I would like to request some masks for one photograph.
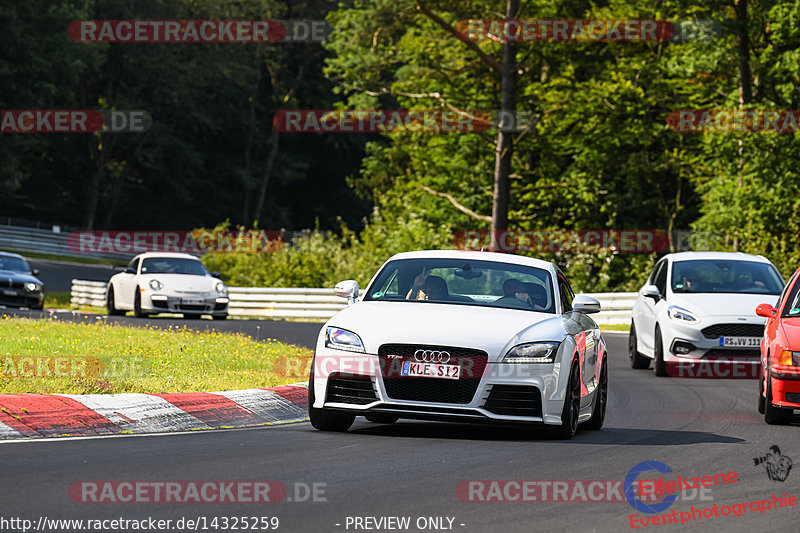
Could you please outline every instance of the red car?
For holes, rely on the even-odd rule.
[[[756,309],[756,314],[767,318],[763,337],[761,341],[761,365],[759,365],[759,387],[758,412],[765,415],[765,421],[769,424],[787,424],[792,421],[793,409],[800,409],[800,267],[792,276],[780,296],[775,307],[767,303],[759,304]]]

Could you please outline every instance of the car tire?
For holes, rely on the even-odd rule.
[[[603,361],[600,376],[600,381],[596,390],[596,394],[595,403],[593,407],[591,419],[581,426],[589,430],[600,430],[603,426],[607,408],[608,383],[607,368],[607,356]]]
[[[106,299],[107,314],[111,316],[116,316],[123,315],[124,311],[117,309],[115,305],[114,292],[113,286],[110,286],[107,294]]]
[[[355,419],[355,415],[347,413],[334,411],[322,408],[317,408],[313,407],[315,400],[314,386],[313,365],[314,363],[312,359],[312,370],[309,377],[308,394],[308,411],[311,424],[316,430],[325,431],[345,432],[353,423]]]
[[[634,323],[632,320],[628,342],[628,349],[631,368],[636,369],[647,369],[650,365],[650,359],[638,352],[637,346],[638,344]]]
[[[192,320],[196,319],[200,319],[202,316],[202,314],[196,313],[183,313],[184,320],[185,319],[192,319]]]
[[[139,287],[137,287],[134,298],[134,316],[138,318],[147,318],[149,315],[143,312],[141,308],[141,297]]]
[[[393,424],[399,420],[399,416],[387,413],[371,413],[366,415],[365,416],[366,420],[370,422],[381,424]]]
[[[765,401],[765,409],[764,413],[765,423],[772,425],[786,425],[791,422],[793,415],[793,410],[774,406],[772,402],[772,397],[770,379],[767,382],[767,389]]]
[[[662,377],[668,376],[666,369],[666,365],[664,360],[662,335],[658,326],[656,326],[654,337],[655,342],[653,364],[655,376]]]
[[[580,385],[580,377],[579,368],[577,362],[573,362],[567,384],[567,388],[565,392],[565,398],[561,416],[561,424],[557,431],[559,437],[566,440],[571,439],[575,434],[577,430],[580,411],[580,394],[581,390]]]
[[[225,314],[221,315],[212,315],[213,320],[225,320],[228,318],[228,314]]]
[[[758,379],[758,412],[763,415],[765,414],[765,407],[766,401],[763,393],[765,384],[763,376]]]

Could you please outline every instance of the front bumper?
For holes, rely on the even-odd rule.
[[[722,377],[755,378],[760,364],[760,344],[739,347],[721,346],[721,340],[724,336],[760,337],[764,334],[726,335],[717,336],[706,333],[724,325],[739,326],[745,329],[757,329],[756,326],[763,326],[763,319],[756,317],[748,317],[744,322],[738,317],[722,316],[724,317],[705,317],[697,324],[684,324],[668,318],[661,325],[664,359],[669,373],[671,368],[681,373],[685,370],[691,374],[691,367],[708,368],[708,374],[704,377]]]
[[[228,311],[229,300],[228,296],[206,294],[177,295],[154,292],[142,294],[141,306],[143,311],[155,313],[189,313],[215,315],[226,315]]]
[[[436,420],[471,421],[559,425],[564,399],[564,387],[559,387],[560,364],[518,364],[487,362],[483,366],[479,363],[474,366],[477,370],[474,374],[454,380],[437,378],[399,377],[390,370],[378,355],[342,353],[340,350],[317,350],[314,361],[314,407],[340,410],[359,415],[374,413],[392,413],[404,418]]]
[[[774,405],[786,408],[800,409],[800,369],[792,369],[788,371],[784,371],[772,369],[770,372],[772,400]]]
[[[29,291],[22,289],[0,289],[0,305],[12,307],[26,307],[40,309],[43,305],[44,297],[44,293],[40,291],[33,292]]]

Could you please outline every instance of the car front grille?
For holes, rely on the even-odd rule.
[[[4,295],[0,294],[0,305],[6,306],[19,307],[39,307],[39,300],[34,297],[19,296],[13,297],[15,296]]]
[[[363,405],[371,403],[377,400],[377,396],[371,379],[365,376],[343,377],[338,373],[334,373],[329,376],[326,397],[326,402],[344,403],[349,404]]]
[[[20,289],[24,287],[24,283],[20,281],[15,281],[8,279],[0,279],[0,288],[6,289],[10,288],[11,289]]]
[[[707,351],[703,356],[705,357],[760,357],[760,349],[736,349],[726,348],[728,349],[715,348]]]
[[[178,308],[181,310],[192,311],[205,311],[206,309],[206,305],[202,304],[198,305],[199,304],[179,304]]]
[[[542,417],[542,403],[540,391],[537,387],[533,386],[494,385],[491,390],[487,399],[484,405],[485,409],[495,414],[517,416],[538,417]]]
[[[468,404],[472,401],[488,361],[488,353],[475,349],[445,346],[398,344],[386,344],[381,346],[378,351],[381,373],[388,397],[400,400],[455,404]],[[461,366],[461,374],[458,380],[401,376],[399,370],[403,361],[414,361],[414,355],[417,350],[447,351],[450,355],[450,359],[447,363]]]
[[[725,336],[730,337],[763,337],[764,325],[754,324],[745,324],[731,323],[729,324],[716,324],[705,328],[701,331],[706,338],[713,339]]]

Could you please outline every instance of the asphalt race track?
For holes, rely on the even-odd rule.
[[[98,264],[93,265],[80,263],[28,258],[27,260],[31,267],[40,270],[39,278],[44,284],[46,292],[71,292],[71,279],[107,282],[114,274],[119,272],[124,268],[110,265]]]
[[[733,509],[741,516],[712,516],[714,504],[720,514],[735,504],[770,499],[775,495],[798,496],[800,472],[791,469],[784,482],[770,480],[764,467],[754,462],[777,443],[784,455],[800,462],[799,427],[767,427],[755,409],[755,381],[657,378],[649,371],[629,369],[625,349],[626,334],[609,333],[610,367],[609,411],[605,428],[598,432],[582,431],[571,441],[555,440],[545,432],[513,428],[409,421],[384,426],[359,419],[348,433],[321,433],[306,423],[277,427],[167,435],[33,441],[0,443],[3,494],[0,498],[0,515],[5,517],[82,519],[205,518],[208,525],[215,516],[221,529],[223,517],[279,517],[278,531],[303,532],[380,531],[451,530],[466,532],[601,531],[630,531],[630,515],[647,516],[634,510],[627,501],[545,501],[488,502],[462,501],[456,488],[464,480],[586,480],[624,480],[632,468],[644,461],[660,461],[673,469],[672,473],[643,472],[640,479],[712,476],[735,471],[737,481],[703,491],[689,489],[661,514],[690,517],[695,507],[695,520],[684,524],[650,525],[647,531],[796,531],[798,506],[766,510],[766,503]],[[279,503],[74,503],[68,490],[73,483],[83,481],[278,481],[287,487],[287,498]],[[411,517],[407,529],[394,522],[372,522],[390,517]],[[578,500],[603,496],[595,491],[583,496],[572,488],[564,494]],[[472,495],[490,495],[488,482]],[[503,485],[511,499],[522,494]],[[307,497],[316,483],[317,501]],[[428,517],[445,517],[441,522],[423,522]],[[711,517],[698,519],[704,508]]]

